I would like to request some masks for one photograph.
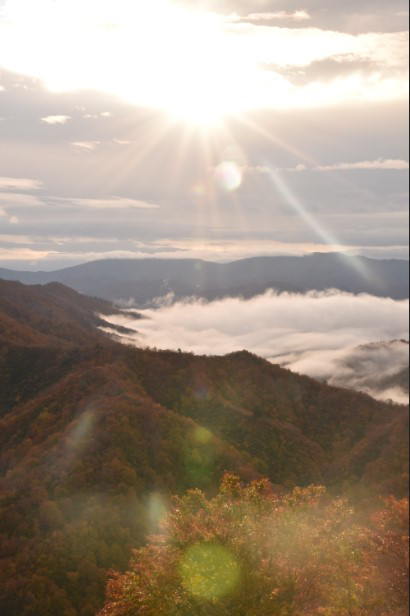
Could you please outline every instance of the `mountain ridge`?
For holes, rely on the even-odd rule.
[[[408,261],[394,259],[388,260],[376,260],[363,257],[353,257],[331,253],[316,253],[302,257],[255,257],[227,263],[217,263],[196,259],[113,259],[94,261],[52,272],[20,272],[0,268],[0,278],[20,281],[27,284],[42,284],[55,281],[60,282],[82,293],[97,296],[110,301],[120,300],[127,301],[133,300],[136,306],[142,306],[170,293],[177,299],[195,296],[209,300],[230,296],[252,297],[272,288],[282,291],[301,293],[311,290],[322,290],[333,288],[352,293],[365,293],[397,299],[406,299],[409,295],[408,276],[409,266]]]

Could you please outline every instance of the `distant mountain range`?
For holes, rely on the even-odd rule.
[[[0,613],[10,615],[95,614],[102,603],[107,570],[127,567],[131,548],[141,544],[156,522],[171,495],[197,486],[212,493],[225,469],[239,474],[244,480],[267,475],[279,491],[315,483],[325,483],[334,494],[346,494],[368,505],[386,494],[404,495],[407,489],[408,408],[381,403],[366,395],[334,387],[294,374],[245,351],[221,357],[200,357],[189,354],[131,348],[117,343],[97,329],[103,319],[94,315],[113,311],[105,302],[84,297],[57,283],[39,287],[4,281],[0,283]]]
[[[314,254],[302,257],[262,257],[242,260],[225,264],[190,259],[172,260],[155,259],[127,260],[122,259],[97,261],[52,272],[20,272],[0,268],[0,279],[20,281],[26,284],[43,284],[51,282],[60,282],[82,293],[112,301],[130,302],[137,307],[149,305],[156,299],[171,294],[176,299],[195,296],[209,300],[230,296],[252,297],[272,288],[282,291],[297,292],[334,288],[351,293],[364,293],[397,299],[409,298],[409,262],[402,260],[376,260],[359,257],[349,257],[338,254]]]

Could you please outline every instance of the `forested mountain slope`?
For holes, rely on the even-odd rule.
[[[97,340],[101,338],[101,334],[97,331],[96,326],[107,325],[100,315],[113,313],[113,304],[103,300],[82,295],[59,283],[50,283],[44,286],[38,285],[28,287],[20,283],[6,281],[0,279],[0,341],[7,343],[18,343],[25,345],[43,346],[83,344],[87,341]]]
[[[12,616],[93,615],[102,604],[107,569],[127,567],[131,548],[141,544],[153,530],[171,494],[182,493],[189,487],[199,487],[213,494],[225,469],[247,480],[267,475],[278,490],[324,482],[334,493],[346,493],[370,507],[382,494],[404,495],[407,483],[407,408],[380,403],[365,395],[331,387],[294,374],[246,352],[220,357],[196,357],[185,353],[159,352],[125,347],[106,338],[95,326],[100,322],[95,313],[109,312],[112,308],[59,286],[25,287],[17,283],[0,283],[0,551],[1,557],[0,612]]]

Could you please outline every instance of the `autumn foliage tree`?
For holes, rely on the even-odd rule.
[[[402,591],[402,557],[405,551],[403,536],[385,534],[386,528],[395,523],[395,514],[405,506],[394,500],[375,522],[373,529],[355,523],[355,513],[344,500],[331,500],[322,487],[297,488],[291,494],[279,496],[273,493],[268,481],[264,480],[244,486],[233,475],[225,475],[217,497],[208,500],[199,490],[190,491],[185,497],[176,499],[174,508],[164,521],[161,534],[152,538],[148,546],[135,551],[130,570],[124,574],[114,574],[107,587],[107,602],[99,616],[133,616],[137,614],[148,616],[226,616],[273,616],[304,615],[315,616],[381,616],[405,614],[406,595]],[[379,582],[386,567],[391,572],[391,584],[384,585]],[[399,540],[400,566],[395,560]],[[393,586],[395,590],[394,598],[389,591]]]
[[[401,614],[400,610],[404,607],[408,608],[409,572],[409,539],[408,535],[409,515],[409,506],[407,498],[399,500],[391,498],[386,500],[384,509],[373,516],[371,530],[369,535],[370,543],[369,557],[377,578],[377,585],[383,597],[388,597],[388,602],[392,614]]]

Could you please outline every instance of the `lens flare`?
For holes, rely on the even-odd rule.
[[[225,161],[218,166],[215,171],[215,179],[218,186],[222,191],[228,192],[232,192],[236,190],[241,186],[242,182],[242,171],[236,163],[229,161]]]
[[[192,432],[190,441],[185,448],[184,464],[186,475],[194,487],[205,487],[211,482],[215,469],[215,456],[214,447],[212,441],[212,433],[205,428],[199,426]]]
[[[207,444],[212,440],[212,433],[208,430],[207,429],[202,427],[198,427],[194,432],[193,436],[193,440],[202,445],[206,445]]]
[[[149,496],[148,506],[149,520],[152,528],[157,528],[164,521],[168,513],[166,503],[163,497],[160,494],[154,493]]]
[[[199,197],[202,197],[206,195],[206,188],[204,184],[202,183],[196,183],[192,188],[193,193]]]
[[[217,544],[195,544],[188,549],[183,556],[180,563],[180,573],[184,588],[196,598],[211,601],[222,598],[233,592],[238,585],[241,573],[240,566],[236,558],[228,549],[221,545]]]
[[[278,190],[285,199],[288,205],[293,209],[303,222],[308,225],[327,246],[339,246],[341,253],[344,249],[344,246],[320,223],[302,202],[291,190],[277,172],[271,169],[269,175],[272,181]],[[366,280],[371,280],[371,275],[366,265],[363,261],[348,259],[345,255],[341,254],[339,258],[346,259],[346,263],[355,270]]]

